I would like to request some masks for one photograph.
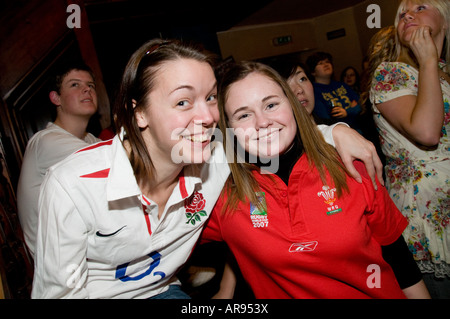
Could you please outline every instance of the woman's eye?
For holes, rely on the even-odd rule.
[[[306,77],[301,77],[299,80],[300,83],[308,81],[308,78]]]
[[[249,114],[242,114],[238,116],[237,117],[238,120],[242,120],[248,118],[249,116]]]
[[[417,11],[421,11],[427,8],[425,7],[427,6],[421,5],[419,7],[418,5]]]
[[[278,105],[275,103],[271,103],[267,105],[266,109],[270,109],[269,110],[274,108]]]
[[[177,107],[178,106],[184,107],[188,105],[188,101],[186,100],[182,100],[184,101],[180,101],[177,103]]]
[[[207,99],[207,101],[213,101],[217,99],[217,94],[214,94],[210,95]]]

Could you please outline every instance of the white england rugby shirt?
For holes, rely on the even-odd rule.
[[[169,283],[177,283],[175,273],[188,258],[201,232],[204,223],[209,216],[229,174],[229,170],[221,144],[215,148],[210,163],[186,167],[166,205],[166,210],[158,221],[158,207],[149,199],[142,196],[126,153],[117,135],[113,140],[98,143],[83,149],[51,168],[43,184],[39,203],[40,215],[35,263],[35,274],[31,298],[147,298],[165,291]]]

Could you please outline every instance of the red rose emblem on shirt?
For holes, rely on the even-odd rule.
[[[204,199],[202,194],[195,191],[194,196],[193,196],[185,200],[185,208],[187,212],[194,213],[203,210],[205,206],[205,199]]]
[[[206,212],[203,210],[206,202],[202,194],[198,192],[195,192],[193,196],[187,199],[186,199],[184,204],[186,212],[186,216],[188,219],[187,223],[192,223],[190,224],[195,225],[196,221],[201,221],[201,217],[207,216]]]

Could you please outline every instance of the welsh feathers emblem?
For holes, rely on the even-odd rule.
[[[316,194],[320,197],[322,196],[325,200],[324,202],[329,205],[333,205],[333,204],[336,200],[335,196],[336,190],[335,188],[332,189],[331,190],[329,186],[323,186],[321,191]]]
[[[322,191],[321,191],[317,193],[318,197],[323,197],[324,199],[324,203],[325,203],[330,206],[328,207],[327,208],[327,215],[333,215],[342,212],[342,210],[337,204],[333,204],[336,202],[337,198],[335,197],[336,193],[336,188],[330,188],[330,187],[326,185],[322,187]]]

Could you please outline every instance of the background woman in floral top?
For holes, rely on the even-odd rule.
[[[383,152],[386,156],[386,185],[397,206],[409,220],[409,227],[404,231],[404,236],[424,276],[431,295],[437,298],[450,298],[450,142],[448,134],[450,130],[450,85],[449,66],[445,61],[449,61],[450,51],[449,45],[450,3],[446,0],[405,0],[400,3],[395,23],[396,39],[395,58],[389,58],[378,66],[371,78],[370,98],[373,106],[375,120],[380,134]]]

